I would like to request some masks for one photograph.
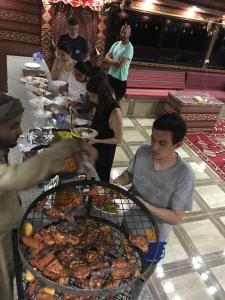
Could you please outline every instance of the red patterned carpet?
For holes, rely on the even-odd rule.
[[[190,133],[186,135],[185,143],[211,168],[225,181],[225,145],[221,142],[225,140],[225,127],[219,126],[217,132],[219,133],[209,133],[209,134],[201,132],[197,133]],[[223,125],[225,125],[225,121],[224,123]]]

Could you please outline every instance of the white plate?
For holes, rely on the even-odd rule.
[[[74,120],[74,124],[79,126],[83,126],[88,124],[88,120],[79,118],[77,118]]]
[[[58,96],[53,99],[54,103],[58,105],[62,105],[67,100],[73,101],[73,99],[67,96]]]
[[[65,85],[68,83],[66,81],[56,80],[57,81],[53,81],[53,85],[57,86],[55,87],[60,87]]]
[[[91,128],[84,128],[80,127],[82,128],[76,128],[71,131],[71,134],[76,137],[85,139],[92,138],[96,137],[98,134],[98,132]]]
[[[39,69],[40,68],[40,64],[31,62],[27,62],[26,64],[25,62],[25,66],[31,69]]]

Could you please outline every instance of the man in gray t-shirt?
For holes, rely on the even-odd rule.
[[[180,158],[176,151],[183,143],[183,140],[186,133],[186,124],[180,116],[174,113],[167,113],[157,118],[153,124],[153,128],[151,138],[151,145],[142,145],[137,151],[134,157],[130,162],[127,170],[122,173],[119,177],[113,180],[114,184],[126,185],[132,182],[132,191],[146,207],[155,219],[159,229],[159,241],[165,243],[167,239],[172,226],[178,224],[182,219],[186,211],[192,210],[192,199],[194,187],[194,175],[190,166]],[[138,228],[138,225],[130,222],[130,228],[129,225],[129,212],[125,217],[127,223],[130,230]]]

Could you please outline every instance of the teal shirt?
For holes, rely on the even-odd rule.
[[[109,72],[108,73],[113,77],[118,79],[122,81],[126,81],[128,76],[128,72],[131,61],[133,57],[133,47],[130,41],[126,44],[122,44],[122,43],[120,40],[112,45],[109,51],[112,55],[113,60],[117,60],[116,61],[122,58],[122,57],[126,57],[128,58],[128,62],[121,68],[118,68],[114,66],[110,66]]]

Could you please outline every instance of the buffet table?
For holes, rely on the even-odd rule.
[[[165,111],[170,112],[175,112],[179,113],[183,117],[187,124],[189,131],[206,131],[213,130],[215,124],[222,108],[223,103],[208,93],[194,92],[177,91],[175,92],[169,92],[167,101],[165,104]],[[199,98],[203,101],[198,101]]]
[[[27,132],[30,128],[34,128],[34,119],[29,102],[28,103],[29,97],[25,85],[20,80],[22,74],[22,70],[26,62],[31,62],[32,58],[27,57],[15,56],[7,56],[8,88],[8,94],[15,97],[19,98],[22,102],[25,109],[23,118],[22,123],[22,131]],[[27,191],[22,192],[20,195],[24,208],[26,209],[42,191],[42,189],[38,187],[35,187]],[[135,299],[149,300],[153,299],[150,292],[147,284],[145,284],[143,289],[143,282],[137,288],[136,286],[135,291],[130,299],[137,300]],[[13,164],[21,162],[21,155],[18,146],[11,150],[10,157],[10,162]],[[49,70],[44,60],[41,65],[41,70],[45,72],[49,80],[50,87],[52,83]]]

